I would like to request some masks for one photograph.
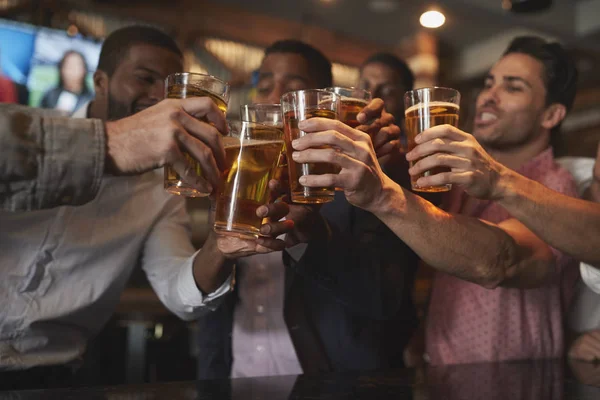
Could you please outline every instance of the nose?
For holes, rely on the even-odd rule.
[[[490,105],[490,104],[497,105],[499,100],[498,97],[498,90],[497,86],[493,86],[489,88],[482,90],[478,96],[477,103],[479,106]]]
[[[272,103],[276,104],[280,103],[280,99],[283,94],[284,94],[284,90],[283,86],[279,84],[275,84],[272,91],[269,94],[266,99],[268,103]]]
[[[162,100],[165,96],[165,90],[164,81],[162,80],[157,80],[154,85],[152,85],[148,93],[148,97],[154,102],[158,102]]]

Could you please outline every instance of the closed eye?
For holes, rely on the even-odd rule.
[[[150,84],[154,84],[155,80],[155,78],[151,76],[147,75],[149,76],[137,76],[137,79],[145,83]]]

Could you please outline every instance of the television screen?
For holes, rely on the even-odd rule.
[[[40,29],[36,37],[31,60],[31,68],[28,80],[28,87],[30,92],[29,101],[30,106],[57,109],[70,115],[93,97],[93,73],[97,65],[101,47],[101,43],[78,36],[71,37],[62,31],[47,29]]]
[[[30,64],[34,46],[36,30],[33,26],[0,19],[0,102],[17,102],[23,104],[28,104],[28,92],[26,86],[28,76],[30,69]]]

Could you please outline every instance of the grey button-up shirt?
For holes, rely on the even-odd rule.
[[[20,211],[54,207],[62,205],[81,205],[93,199],[99,190],[104,168],[106,153],[106,139],[103,121],[96,119],[73,119],[61,117],[56,111],[36,109],[12,104],[0,104],[0,209],[10,211]]]
[[[87,338],[97,332],[109,318],[117,304],[121,293],[134,267],[140,262],[160,300],[173,312],[184,319],[189,320],[217,305],[214,301],[231,289],[231,278],[215,292],[204,297],[196,286],[193,276],[192,266],[195,255],[190,239],[188,221],[183,198],[166,193],[163,188],[162,170],[155,170],[139,176],[105,177],[102,181],[96,198],[83,206],[75,207],[66,206],[36,211],[22,212],[0,211],[0,334],[0,369],[24,368],[37,365],[62,364],[74,360],[84,352]]]

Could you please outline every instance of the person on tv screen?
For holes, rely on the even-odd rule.
[[[58,86],[46,92],[42,99],[40,106],[44,108],[58,109],[70,113],[79,108],[91,99],[93,95],[92,91],[88,86],[86,82],[86,78],[88,74],[88,69],[85,59],[82,54],[74,50],[68,50],[63,56],[58,65],[59,75],[59,79]]]
[[[0,103],[18,103],[18,95],[17,91],[16,86],[8,77],[4,76],[0,66]]]

